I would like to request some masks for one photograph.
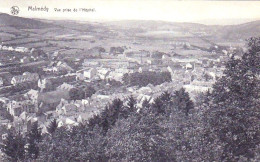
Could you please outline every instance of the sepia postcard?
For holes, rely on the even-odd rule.
[[[168,0],[25,0],[0,0],[0,162],[7,162],[144,162],[179,162],[188,161],[201,162],[224,161],[255,162],[260,161],[260,1]]]

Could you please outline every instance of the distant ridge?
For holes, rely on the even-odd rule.
[[[217,37],[223,39],[233,40],[246,39],[255,36],[255,37],[260,36],[260,20],[244,23],[236,25],[205,25],[200,23],[178,22],[173,22],[150,20],[144,20],[146,21],[138,20],[120,20],[118,21],[109,21],[100,23],[103,27],[107,25],[116,30],[121,31],[125,31],[129,30],[131,34],[131,32],[136,33],[140,33],[148,31],[162,31],[167,30],[172,31],[170,30],[177,31],[187,31],[192,33],[196,33],[198,31],[204,31],[209,34],[213,37]],[[93,31],[97,27],[101,27],[96,24],[92,24],[86,21],[86,24],[72,20],[52,20],[44,19],[38,20],[40,19],[25,18],[17,16],[13,16],[5,13],[0,13],[0,27],[13,27],[17,29],[36,29],[47,28],[57,26],[60,30],[64,30],[64,28],[68,28],[70,30],[74,29],[80,31]]]
[[[146,29],[157,30],[161,30],[166,29],[165,27],[172,29],[175,27],[175,29],[185,29],[190,32],[195,31],[204,30],[212,34],[212,36],[220,37],[220,38],[233,40],[242,39],[246,39],[255,36],[255,37],[260,36],[260,20],[234,25],[206,25],[199,23],[177,22],[158,21],[150,20],[143,21],[137,20],[124,20],[122,21],[116,21],[106,22],[109,24],[114,26],[118,26],[125,29],[130,28],[137,28],[140,30],[143,26],[145,30]]]
[[[235,25],[229,25],[223,26],[222,31],[221,31],[223,34],[223,38],[230,39],[244,39],[248,38],[252,36],[256,36],[254,37],[260,36],[260,20],[256,20],[258,21],[254,21],[241,24]]]
[[[2,13],[0,13],[0,26],[6,26],[13,27],[19,29],[34,29],[50,27],[51,25],[52,24],[42,22],[40,21],[28,18],[24,18],[16,16],[12,16],[8,14]]]

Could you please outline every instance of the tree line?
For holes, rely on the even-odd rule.
[[[155,86],[161,84],[165,82],[170,82],[171,80],[171,74],[168,72],[159,72],[145,71],[141,73],[137,72],[133,73],[128,73],[124,74],[123,79],[122,79],[125,85],[133,86],[137,86],[141,87],[146,86],[149,84],[151,84]]]

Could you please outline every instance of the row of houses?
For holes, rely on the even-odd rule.
[[[36,73],[32,73],[26,72],[22,74],[24,75],[18,75],[14,76],[8,72],[4,72],[0,73],[0,87],[3,86],[13,85],[16,86],[18,84],[28,82],[34,82],[38,81],[39,77],[40,76]]]
[[[31,52],[30,51],[28,48],[24,47],[16,47],[8,46],[0,45],[0,50],[14,51],[23,53],[27,52]],[[33,48],[32,50],[34,50]]]
[[[121,82],[124,74],[133,72],[133,70],[132,69],[122,68],[114,69],[110,68],[96,67],[98,68],[94,67],[93,68],[89,68],[81,70],[77,72],[77,79],[80,80],[91,80],[89,81],[98,80],[110,80],[108,79],[119,81]]]
[[[9,98],[3,97],[0,98],[0,102],[2,103],[2,107],[6,108],[7,112],[9,112],[10,115],[15,116],[21,116],[19,115],[23,112],[33,113],[37,112],[37,109],[36,102],[30,99],[23,95],[17,95]]]
[[[39,92],[41,91],[31,89],[26,93],[22,95],[18,95],[9,97],[10,98],[1,97],[0,100],[1,103],[5,103],[3,105],[12,116],[20,116],[20,114],[24,112],[29,113],[42,113],[51,110],[55,110],[56,107],[60,102],[63,99],[69,100],[70,99],[69,92],[69,90],[74,87],[66,83],[65,83],[55,89],[54,91],[46,92]]]
[[[11,83],[12,85],[16,85],[20,83],[29,82],[37,82],[39,78],[39,75],[36,73],[32,73],[27,72],[23,73],[23,75],[19,75],[15,76],[11,79]]]

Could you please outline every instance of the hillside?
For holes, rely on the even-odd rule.
[[[255,36],[255,37],[260,36],[260,20],[256,21],[255,21],[247,23],[236,25],[231,25],[223,26],[223,28],[219,30],[219,31],[224,39],[246,39],[250,37]]]
[[[9,14],[0,13],[0,27],[12,27],[18,29],[39,29],[57,26],[58,28],[62,27],[63,28],[75,29],[79,31],[88,32],[102,32],[107,31],[106,27],[113,29],[119,32],[125,32],[127,31],[131,33],[141,33],[151,31],[178,31],[195,33],[198,32],[205,32],[209,35],[223,39],[228,39],[232,40],[237,39],[245,39],[252,36],[260,36],[260,20],[242,24],[236,25],[223,25],[225,26],[217,25],[206,25],[197,23],[171,22],[160,21],[148,20],[144,21],[138,20],[128,20],[116,21],[97,23],[92,24],[88,21],[80,22],[64,20],[55,21],[51,20],[51,21],[42,20],[26,18],[15,16],[7,15]]]
[[[260,21],[256,21],[237,25],[206,25],[197,23],[177,22],[172,22],[148,20],[144,21],[138,20],[131,20],[111,21],[95,22],[84,20],[79,21],[71,20],[56,20],[38,19],[24,18],[1,13],[0,14],[0,40],[6,44],[16,46],[24,46],[30,48],[37,48],[46,52],[50,52],[67,48],[66,54],[76,53],[79,55],[83,54],[90,49],[95,47],[102,46],[108,51],[113,46],[123,46],[127,45],[137,50],[146,50],[150,51],[157,50],[168,52],[173,48],[172,43],[177,42],[189,42],[190,44],[203,49],[208,48],[214,44],[226,46],[242,46],[245,44],[245,40],[253,36],[260,36]]]
[[[14,27],[18,29],[36,29],[49,27],[52,25],[47,23],[46,23],[36,20],[28,18],[24,18],[16,16],[12,16],[4,13],[0,13],[0,26],[9,27]]]

